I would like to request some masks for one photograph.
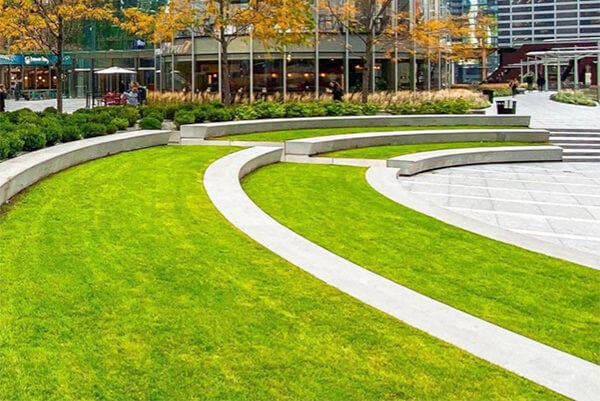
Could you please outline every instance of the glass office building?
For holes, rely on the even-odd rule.
[[[600,0],[498,0],[498,41],[499,47],[517,47],[524,44],[552,41],[579,40],[584,41],[593,38],[600,38]]]

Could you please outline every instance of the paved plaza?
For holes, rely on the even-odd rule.
[[[600,255],[600,163],[522,163],[520,164],[496,164],[448,168],[399,179],[404,188],[424,198],[448,209],[487,223],[553,243],[567,246],[591,253]]]
[[[556,92],[543,92],[533,91],[513,97],[504,97],[498,98],[495,100],[513,99],[517,101],[517,115],[531,115],[531,128],[559,129],[581,129],[600,128],[600,107],[581,106],[557,102],[550,99],[551,94]],[[491,115],[497,115],[495,104],[486,110],[486,114]]]

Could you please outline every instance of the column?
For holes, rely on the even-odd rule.
[[[578,64],[578,60],[577,56],[576,56],[573,61],[574,65],[573,64],[574,80],[574,88],[577,89],[579,88],[579,83]]]
[[[557,91],[560,92],[561,90],[561,67],[560,60],[557,60]]]
[[[195,35],[194,28],[192,28],[191,31],[191,85],[192,99],[196,92],[196,73],[195,52],[196,54],[195,47]]]
[[[250,32],[249,55],[249,101],[252,102],[254,101],[254,43],[253,39],[252,30]]]
[[[319,18],[319,14],[320,0],[315,0],[315,19],[316,23],[315,32],[315,97],[318,101],[319,97],[319,72],[320,74],[319,67],[319,31],[320,27]]]

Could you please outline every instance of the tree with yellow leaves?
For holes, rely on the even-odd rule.
[[[219,72],[221,79],[221,95],[223,103],[229,105],[233,100],[231,89],[231,77],[229,65],[229,48],[234,39],[252,37],[263,42],[265,49],[281,50],[288,44],[302,44],[308,41],[312,24],[310,4],[303,0],[249,0],[245,3],[229,0],[204,0],[198,4],[188,0],[172,0],[168,6],[151,15],[137,9],[126,10],[124,14],[127,19],[120,25],[130,32],[148,37],[156,43],[173,40],[176,33],[187,28],[192,28],[201,35],[210,37],[218,41],[221,51],[221,68]]]
[[[400,14],[394,14],[393,5],[393,0],[347,0],[343,2],[336,0],[316,0],[321,3],[321,7],[333,17],[339,25],[351,33],[355,33],[364,42],[365,50],[362,54],[363,65],[362,74],[362,86],[361,99],[365,104],[368,99],[369,89],[373,80],[373,64],[375,56],[375,49],[377,45],[384,48],[389,47],[390,38],[394,37],[394,33],[397,28],[396,21],[400,21]]]
[[[497,24],[496,18],[490,15],[486,14],[483,10],[479,10],[476,15],[465,15],[454,18],[454,25],[459,28],[459,34],[454,37],[458,39],[453,46],[455,58],[462,61],[470,59],[476,59],[480,61],[481,67],[481,80],[484,81],[487,77],[487,62],[488,56],[496,50],[491,40],[495,35]]]
[[[113,12],[110,2],[95,0],[0,0],[0,37],[7,39],[9,51],[13,52],[36,51],[46,51],[56,56],[57,60],[55,65],[57,72],[57,109],[62,112],[63,104],[63,59],[66,39],[79,27],[79,22],[93,20],[113,20]]]

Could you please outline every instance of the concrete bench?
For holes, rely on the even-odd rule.
[[[335,135],[285,141],[285,154],[310,155],[348,149],[377,146],[429,143],[499,141],[503,142],[507,141],[528,142],[537,143],[549,141],[549,132],[545,130],[521,129],[476,129],[464,130],[426,130],[379,132]]]
[[[49,175],[81,163],[91,160],[126,151],[167,144],[171,133],[170,131],[154,130],[142,130],[115,134],[76,141],[49,147],[8,160],[0,162],[0,202],[4,203],[17,193]]]
[[[414,175],[426,171],[440,168],[465,165],[512,162],[562,161],[562,148],[555,146],[509,146],[505,147],[487,147],[441,150],[417,153],[395,157],[387,160],[387,167],[399,169],[397,175],[408,176]]]
[[[255,120],[247,120],[211,123],[190,124],[181,126],[181,138],[211,138],[234,135],[283,130],[289,130],[329,128],[369,127],[418,126],[441,126],[464,125],[497,126],[528,127],[530,122],[530,116],[512,116],[458,115],[376,115],[370,116],[315,117],[303,118],[286,118]]]

